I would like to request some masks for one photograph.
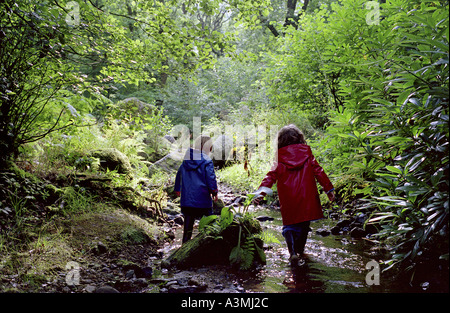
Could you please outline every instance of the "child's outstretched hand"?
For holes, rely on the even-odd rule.
[[[214,194],[216,195],[213,195],[213,201],[216,202],[220,199],[218,199],[218,194]]]
[[[331,203],[332,202],[335,200],[335,194],[333,190],[331,193],[330,191],[327,195]]]
[[[265,195],[267,194],[263,192],[261,192],[258,196],[253,199],[253,201],[256,205],[260,205],[258,204],[263,200]]]

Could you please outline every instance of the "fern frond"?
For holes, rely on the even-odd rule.
[[[273,244],[271,243],[281,244],[281,243],[278,238],[277,238],[273,232],[270,232],[267,230],[255,236],[261,239],[266,244]]]

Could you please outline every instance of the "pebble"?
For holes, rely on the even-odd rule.
[[[85,291],[89,293],[93,293],[96,289],[96,287],[91,285],[87,285],[84,289]]]

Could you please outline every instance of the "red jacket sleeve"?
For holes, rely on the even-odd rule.
[[[271,169],[266,175],[262,181],[262,182],[260,185],[260,187],[266,187],[270,188],[276,183],[277,179],[277,164],[275,161]]]
[[[327,192],[334,188],[331,182],[326,174],[323,169],[316,160],[314,156],[313,155],[311,162],[313,169],[314,175],[316,179],[323,188],[325,192]]]

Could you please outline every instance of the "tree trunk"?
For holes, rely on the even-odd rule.
[[[284,24],[283,27],[292,26],[296,29],[298,28],[298,22],[301,15],[305,13],[309,4],[310,0],[304,0],[302,8],[302,11],[297,15],[295,15],[295,12],[297,4],[297,0],[288,0],[287,3],[287,11]],[[261,21],[268,27],[272,34],[277,38],[280,34],[272,24],[270,24],[270,21],[264,20]]]

